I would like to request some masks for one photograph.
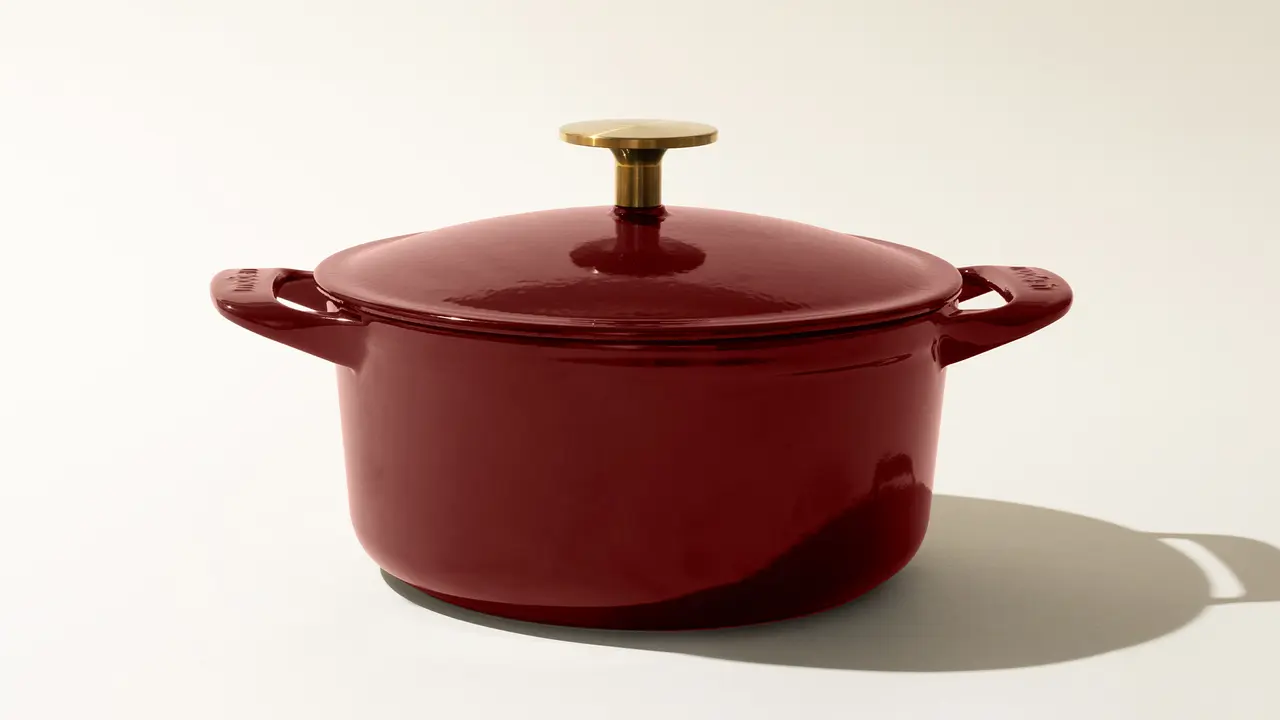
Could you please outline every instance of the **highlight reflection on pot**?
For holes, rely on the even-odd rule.
[[[957,267],[918,249],[774,218],[660,203],[661,160],[666,149],[710,144],[718,135],[709,126],[661,121],[605,121],[566,126],[561,136],[572,143],[613,149],[617,162],[615,206],[551,210],[491,219],[358,245],[328,258],[313,273],[279,269],[226,271],[212,281],[217,309],[239,325],[337,364],[353,524],[365,549],[387,573],[450,602],[522,619],[599,627],[680,628],[751,623],[814,611],[846,601],[892,576],[912,558],[925,533],[946,366],[1040,330],[1065,315],[1073,297],[1067,283],[1048,271],[1022,267]],[[994,290],[1009,302],[994,309],[960,310],[958,301]],[[786,586],[758,581],[781,563],[788,567]],[[903,494],[883,478],[886,466],[909,478]],[[737,588],[732,605],[712,601],[719,588]],[[840,527],[832,550],[807,551]],[[314,312],[286,307],[277,296],[301,302]]]

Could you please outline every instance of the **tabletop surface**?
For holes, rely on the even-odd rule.
[[[620,32],[630,14],[604,3],[478,3],[32,2],[0,6],[0,242],[7,318],[1,360],[4,471],[0,473],[0,717],[9,718],[815,718],[1280,718],[1274,658],[1280,641],[1280,480],[1276,472],[1276,316],[1280,124],[1275,2],[1087,2],[1066,4],[793,2],[757,9],[724,2],[651,2],[653,39]],[[504,214],[611,202],[611,174],[598,155],[558,142],[557,127],[576,118],[670,116],[716,124],[721,140],[667,162],[667,202],[762,213],[916,246],[957,264],[1026,264],[1052,269],[1073,284],[1077,305],[1058,325],[949,370],[932,526],[917,559],[894,580],[848,606],[803,620],[725,632],[657,635],[578,631],[505,622],[397,594],[357,544],[349,519],[332,367],[225,323],[207,298],[211,276],[226,267],[310,267],[350,244]],[[797,143],[792,129],[805,116],[816,142]]]

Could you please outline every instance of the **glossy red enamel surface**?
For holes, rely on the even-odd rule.
[[[831,567],[814,559],[853,539],[872,556],[894,550],[899,557],[875,560],[878,571],[907,558],[923,533],[941,399],[943,372],[934,356],[935,328],[925,320],[912,327],[786,345],[643,350],[561,347],[439,335],[378,323],[370,325],[369,350],[359,371],[339,371],[353,518],[364,547],[390,574],[430,591],[473,601],[556,608],[613,608],[667,602],[747,582],[776,565],[800,564],[818,573],[808,581],[828,583]],[[845,537],[805,548],[827,529]],[[870,513],[883,524],[841,520]]]
[[[915,249],[774,218],[717,210],[678,207],[642,210],[590,207],[546,211],[492,219],[373,242],[338,253],[318,266],[315,279],[327,293],[349,305],[409,321],[497,332],[586,337],[627,337],[639,340],[771,334],[801,329],[831,329],[906,318],[939,308],[960,290],[960,274],[947,262]]]
[[[246,328],[337,363],[352,517],[357,535],[372,558],[390,574],[451,602],[526,620],[604,627],[659,629],[735,625],[798,615],[836,605],[886,580],[911,559],[926,530],[946,366],[1033,332],[1065,314],[1072,298],[1065,281],[1035,268],[963,268],[961,298],[996,290],[1010,301],[997,309],[964,311],[950,302],[931,314],[856,330],[789,337],[650,345],[540,339],[428,330],[368,316],[325,301],[308,273],[289,270],[230,270],[213,279],[212,294],[221,313]],[[318,310],[310,314],[274,302],[282,296]]]

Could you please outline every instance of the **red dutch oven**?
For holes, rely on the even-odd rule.
[[[785,618],[839,605],[890,578],[912,558],[926,531],[946,366],[1034,332],[1065,315],[1073,294],[1055,274],[1031,267],[956,267],[917,249],[784,220],[721,210],[662,206],[659,165],[666,149],[712,143],[717,131],[705,125],[664,121],[598,121],[565,126],[563,140],[612,150],[618,163],[615,206],[547,210],[380,240],[337,252],[315,270],[241,269],[222,272],[211,283],[215,305],[231,322],[337,364],[352,520],[360,543],[385,572],[442,600],[483,612],[536,622],[629,629],[674,629],[738,625]],[[994,309],[960,310],[956,303],[993,290],[1008,302]]]

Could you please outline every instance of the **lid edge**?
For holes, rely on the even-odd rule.
[[[659,323],[651,321],[599,323],[567,322],[561,317],[558,322],[517,321],[474,317],[454,317],[424,313],[414,313],[348,298],[320,287],[321,292],[347,311],[425,331],[448,332],[479,336],[572,341],[605,344],[697,344],[720,341],[782,338],[794,336],[852,331],[905,322],[935,313],[954,301],[960,295],[960,279],[958,271],[956,287],[948,297],[928,304],[854,316],[836,313],[817,314],[809,318],[728,322],[701,320]]]

